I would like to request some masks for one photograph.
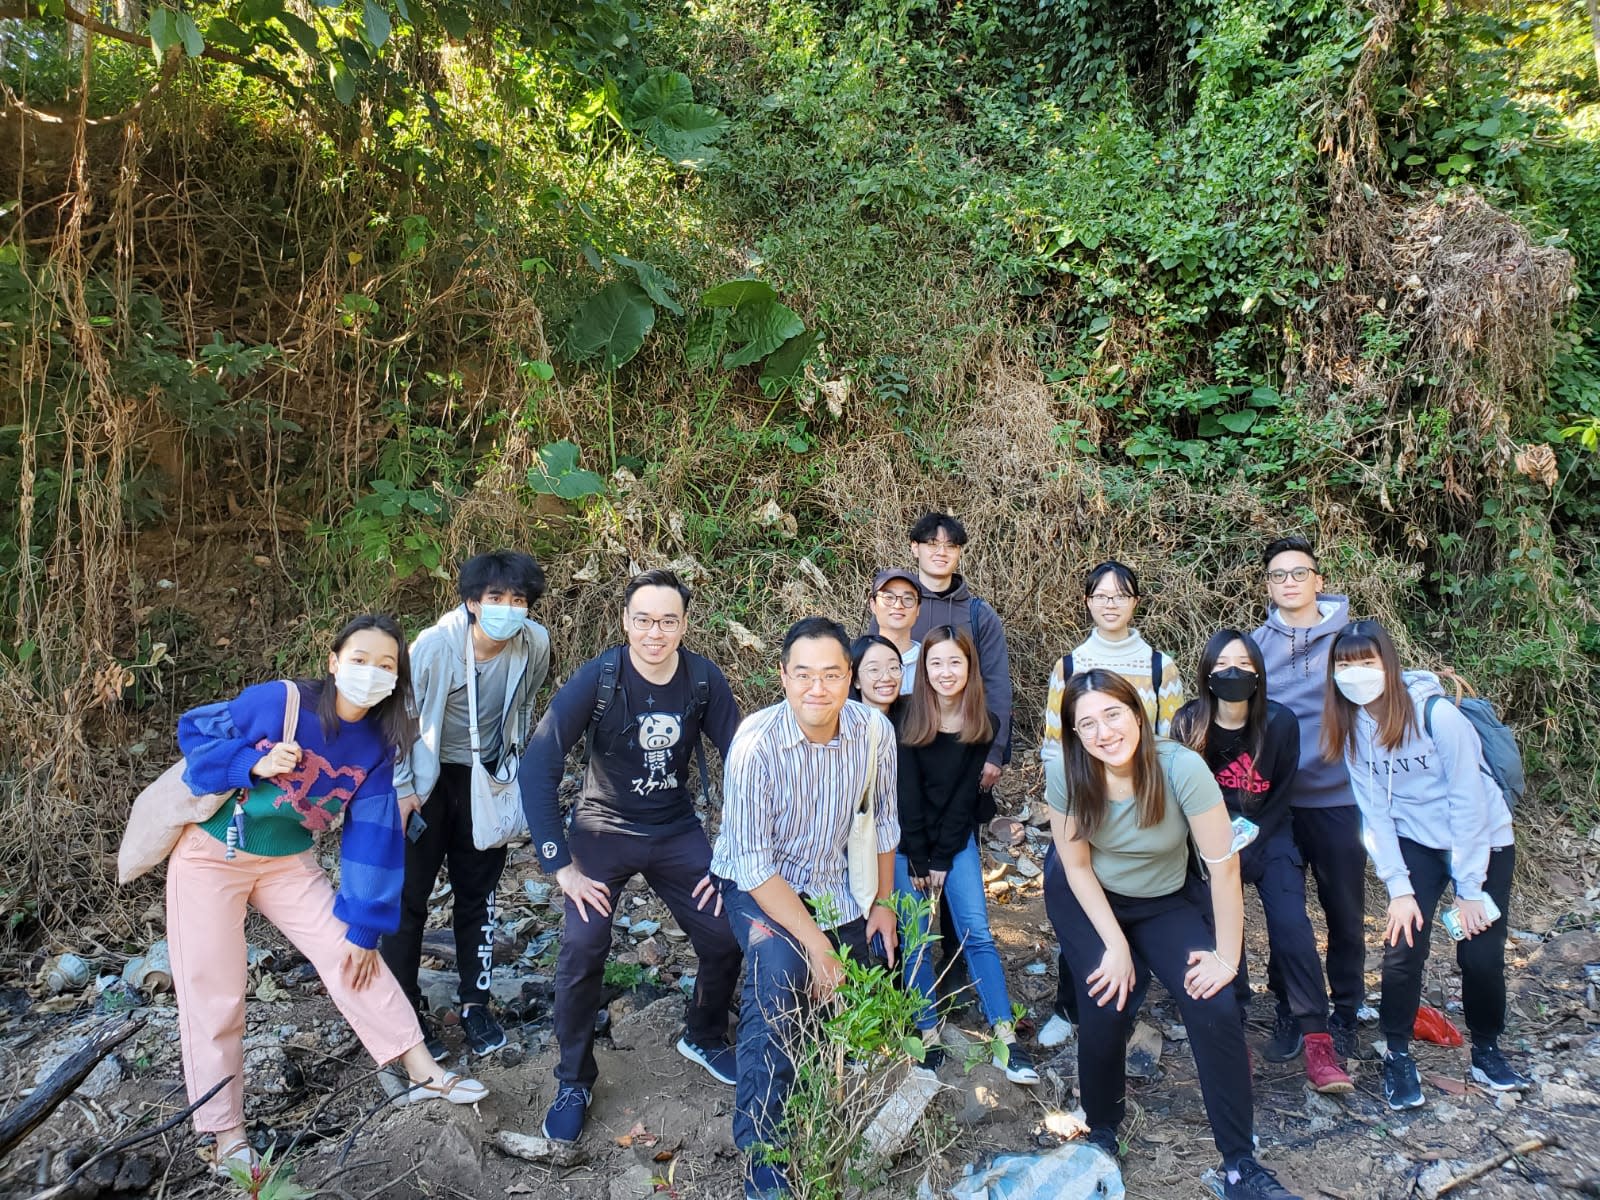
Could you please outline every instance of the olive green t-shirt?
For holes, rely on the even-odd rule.
[[[1224,803],[1212,771],[1200,755],[1180,743],[1158,738],[1157,755],[1167,786],[1167,801],[1162,821],[1142,830],[1137,823],[1137,804],[1134,799],[1108,803],[1106,816],[1090,840],[1092,867],[1103,888],[1126,897],[1149,898],[1174,894],[1183,886],[1188,868],[1189,819]],[[1070,811],[1070,795],[1063,811]]]

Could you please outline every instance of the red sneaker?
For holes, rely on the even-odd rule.
[[[1306,1034],[1304,1038],[1304,1057],[1306,1074],[1314,1090],[1323,1094],[1345,1094],[1353,1092],[1354,1086],[1351,1079],[1341,1066],[1328,1033]]]

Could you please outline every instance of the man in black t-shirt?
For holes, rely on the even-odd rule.
[[[543,872],[554,874],[567,900],[555,984],[555,1031],[560,1049],[556,1097],[544,1121],[545,1136],[571,1142],[581,1135],[598,1068],[592,1051],[604,966],[612,941],[612,903],[627,882],[639,873],[667,906],[694,946],[700,964],[677,1050],[727,1085],[735,1083],[735,1055],[726,1038],[729,1006],[739,979],[742,956],[708,875],[711,851],[686,783],[690,758],[704,735],[725,756],[741,717],[723,673],[702,657],[681,648],[691,592],[673,572],[655,569],[635,577],[624,590],[622,622],[627,641],[583,665],[553,697],[523,756],[519,779],[534,846]],[[590,754],[568,834],[563,828],[557,797],[566,753],[587,736]]]

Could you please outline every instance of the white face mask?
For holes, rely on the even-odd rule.
[[[336,690],[351,705],[362,708],[370,708],[390,696],[395,690],[398,679],[396,674],[370,664],[340,663],[334,675]]]
[[[1356,705],[1366,705],[1380,697],[1385,692],[1386,676],[1382,668],[1360,665],[1337,667],[1334,676],[1335,685],[1344,697]]]

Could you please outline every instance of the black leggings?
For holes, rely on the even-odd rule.
[[[1132,951],[1137,980],[1129,1002],[1121,1012],[1088,996],[1086,980],[1103,959],[1104,945],[1062,873],[1045,875],[1045,904],[1067,962],[1077,995],[1080,1024],[1078,1039],[1079,1083],[1086,1118],[1091,1129],[1118,1129],[1125,1116],[1125,1062],[1127,1045],[1150,974],[1159,978],[1177,1003],[1187,1031],[1214,1140],[1228,1170],[1253,1154],[1253,1111],[1249,1063],[1236,996],[1229,985],[1205,1001],[1190,997],[1184,987],[1190,951],[1215,949],[1208,887],[1192,875],[1180,892],[1156,898],[1130,898],[1107,891],[1105,895]]]
[[[1408,946],[1403,938],[1398,945],[1386,947],[1382,967],[1382,997],[1380,1003],[1380,1028],[1393,1049],[1405,1045],[1411,1037],[1422,994],[1424,972],[1435,915],[1445,889],[1451,883],[1449,851],[1428,848],[1401,836],[1399,845],[1424,922],[1422,931],[1413,931],[1413,945]],[[1456,958],[1462,977],[1464,1017],[1474,1044],[1492,1044],[1504,1030],[1507,994],[1504,961],[1508,924],[1510,887],[1514,868],[1515,848],[1510,846],[1491,851],[1484,890],[1501,910],[1501,916],[1483,933],[1456,943]]]

